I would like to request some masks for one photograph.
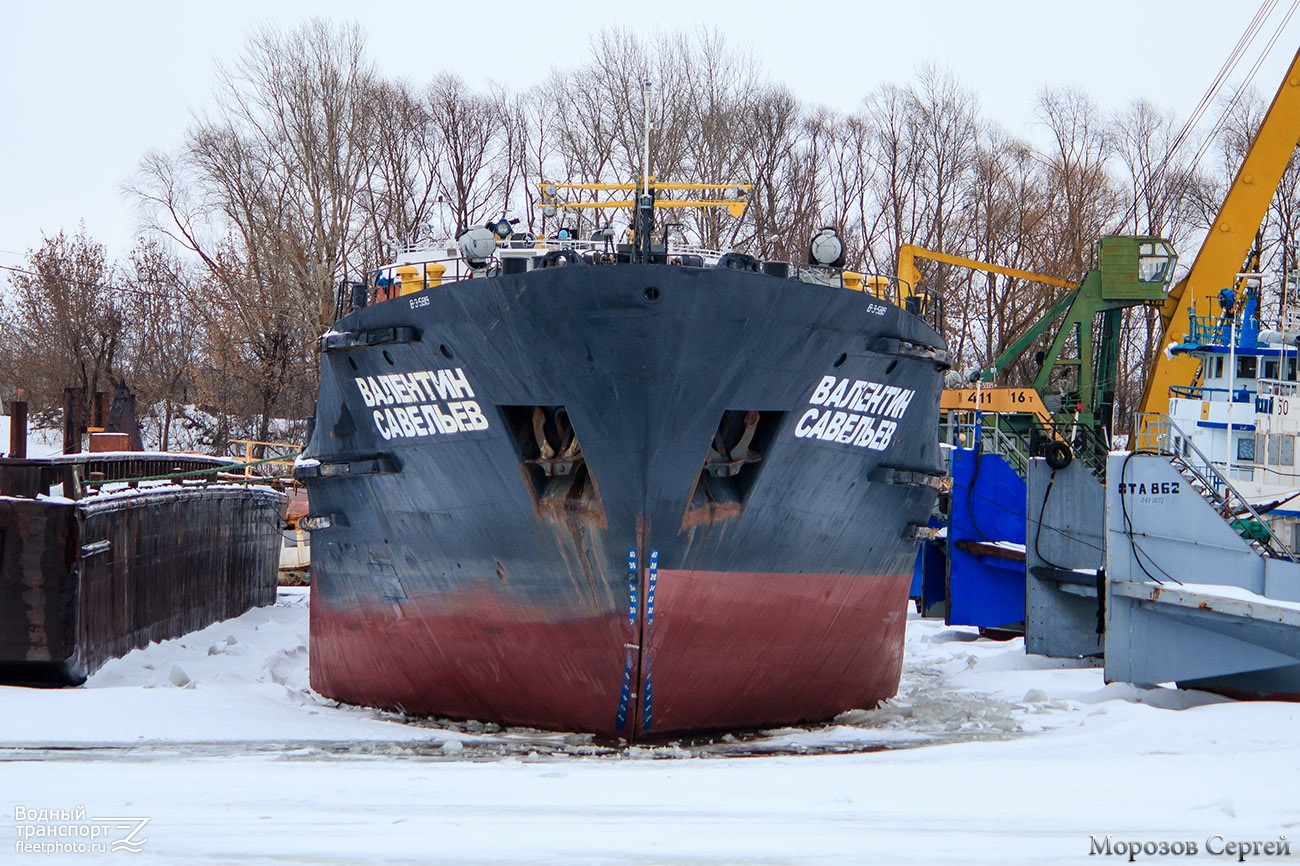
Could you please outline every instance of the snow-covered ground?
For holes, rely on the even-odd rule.
[[[62,432],[49,429],[29,429],[27,439],[27,458],[41,458],[56,455],[62,453]],[[10,415],[0,414],[0,455],[7,455],[10,450]]]
[[[1182,862],[1238,860],[1230,843],[1257,842],[1264,863],[1300,858],[1264,854],[1263,843],[1288,843],[1300,819],[1300,706],[1282,703],[1236,703],[1202,694],[1104,684],[1098,668],[1025,656],[1022,641],[996,642],[913,615],[909,622],[906,671],[899,696],[880,709],[845,714],[835,724],[620,751],[579,736],[404,719],[324,700],[307,687],[307,589],[281,589],[279,604],[110,662],[81,689],[0,689],[0,812],[7,813],[0,863],[90,863],[119,860],[165,864],[300,863],[522,864],[1065,863],[1127,862],[1134,842],[1137,860],[1157,859],[1162,842]]]

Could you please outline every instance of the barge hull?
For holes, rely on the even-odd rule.
[[[238,487],[168,486],[154,489],[93,496],[80,500],[0,496],[0,682],[7,684],[57,686],[78,684],[108,660],[153,642],[173,638],[275,601],[283,495],[269,489],[245,489]]]

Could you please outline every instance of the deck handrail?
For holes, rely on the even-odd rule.
[[[245,478],[251,478],[253,465],[282,466],[292,470],[296,457],[303,447],[294,443],[273,442],[242,439],[229,440],[233,446],[243,445],[243,455],[232,455],[229,459],[243,464]],[[268,458],[255,458],[254,451],[258,448],[271,448],[287,452],[281,456],[275,456]]]
[[[1191,438],[1169,416],[1162,413],[1137,413],[1135,428],[1137,432],[1134,451],[1159,454],[1171,458],[1177,468],[1187,470],[1212,498],[1212,502],[1226,521],[1240,521],[1244,513],[1264,527],[1268,525],[1262,516],[1219,469],[1194,443]],[[1289,547],[1270,531],[1267,539],[1258,541],[1270,556],[1296,561],[1296,557]],[[1175,436],[1182,448],[1174,447]]]

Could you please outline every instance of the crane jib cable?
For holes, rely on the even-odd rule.
[[[1199,125],[1205,113],[1214,102],[1245,56],[1250,46],[1259,36],[1267,20],[1272,17],[1281,0],[1263,0],[1230,53],[1182,127],[1172,140],[1164,156],[1142,185],[1141,195],[1136,197],[1122,219],[1121,225],[1127,224],[1128,220],[1137,218],[1138,201],[1149,197],[1153,187],[1157,188],[1164,182],[1172,161]],[[1269,56],[1300,4],[1300,0],[1293,0],[1289,6],[1241,83],[1198,148],[1190,163],[1194,165],[1200,162],[1226,123],[1234,108],[1249,89],[1265,59]]]

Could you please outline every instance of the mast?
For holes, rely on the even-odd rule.
[[[650,147],[650,96],[653,84],[647,77],[643,82],[643,158],[642,191],[638,199],[636,217],[636,248],[639,262],[647,263],[650,261],[651,241],[654,225],[654,198],[650,185],[649,155]]]
[[[650,141],[650,96],[652,88],[652,81],[647,77],[643,82],[643,168],[642,175],[643,185],[642,194],[646,196],[650,194],[649,157]]]

